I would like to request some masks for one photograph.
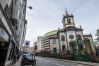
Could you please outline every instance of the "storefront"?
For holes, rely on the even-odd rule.
[[[5,64],[6,59],[8,50],[9,48],[8,49],[9,45],[9,42],[0,42],[0,64],[2,64],[0,66],[2,66],[4,64]]]
[[[0,26],[0,63],[1,65],[0,66],[1,66],[5,63],[7,55],[7,54],[9,47],[9,43],[10,45],[9,40],[9,36],[5,30],[4,31],[3,27]]]

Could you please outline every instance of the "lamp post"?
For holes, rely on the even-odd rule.
[[[35,58],[37,46],[35,46],[34,51],[34,60]]]
[[[34,59],[34,66],[36,63],[36,58],[35,60],[36,52],[37,46],[34,46],[34,53],[33,51]]]
[[[33,9],[32,6],[25,6],[28,7],[29,9]]]

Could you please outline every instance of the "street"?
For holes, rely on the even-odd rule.
[[[59,59],[52,58],[44,57],[40,57],[36,56],[36,66],[99,66],[99,64],[97,63],[91,63],[91,65],[87,64],[90,62],[86,62],[76,61],[72,61]],[[17,63],[12,66],[21,66],[21,63],[22,55],[17,62],[15,62]],[[24,65],[27,66],[33,66],[31,65]]]
[[[36,66],[95,66],[99,66],[99,64],[92,65],[88,65],[86,63],[87,62],[82,62],[80,64],[78,60],[77,62],[79,63],[77,63],[74,61],[75,62],[71,61],[66,60],[68,61],[66,61],[52,58],[44,57],[37,57],[36,55]],[[20,57],[20,58],[16,64],[12,66],[21,66],[20,63],[21,65],[21,61],[22,57]],[[28,66],[32,66],[30,65],[25,65]],[[83,65],[85,64],[87,65]]]
[[[60,61],[56,59],[54,59],[43,57],[36,57],[36,62],[37,60],[36,65],[37,66],[89,66],[87,65],[78,64],[69,62]],[[20,58],[16,64],[12,66],[22,66],[20,65],[21,63],[21,58],[23,57],[20,57]],[[32,65],[27,65],[30,66]]]
[[[60,61],[56,59],[47,58],[41,57],[36,57],[37,61],[37,62],[36,66],[88,66],[90,65],[85,65],[79,64],[68,62]]]

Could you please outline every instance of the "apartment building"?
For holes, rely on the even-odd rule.
[[[37,39],[37,52],[41,52],[43,48],[43,36],[38,36]]]
[[[16,62],[18,56],[20,51],[20,49],[24,41],[26,29],[26,26],[27,22],[25,18],[26,14],[26,4],[27,0],[0,0],[0,53],[1,51],[0,55],[0,59],[1,57],[0,62],[0,66],[7,66],[13,62]]]

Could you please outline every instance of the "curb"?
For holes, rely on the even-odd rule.
[[[50,59],[62,61],[67,62],[73,63],[86,65],[95,66],[99,66],[99,63],[95,63],[87,62],[77,61],[73,61],[61,59],[53,58],[47,57],[43,57],[45,58],[49,58],[47,59],[51,58]]]

